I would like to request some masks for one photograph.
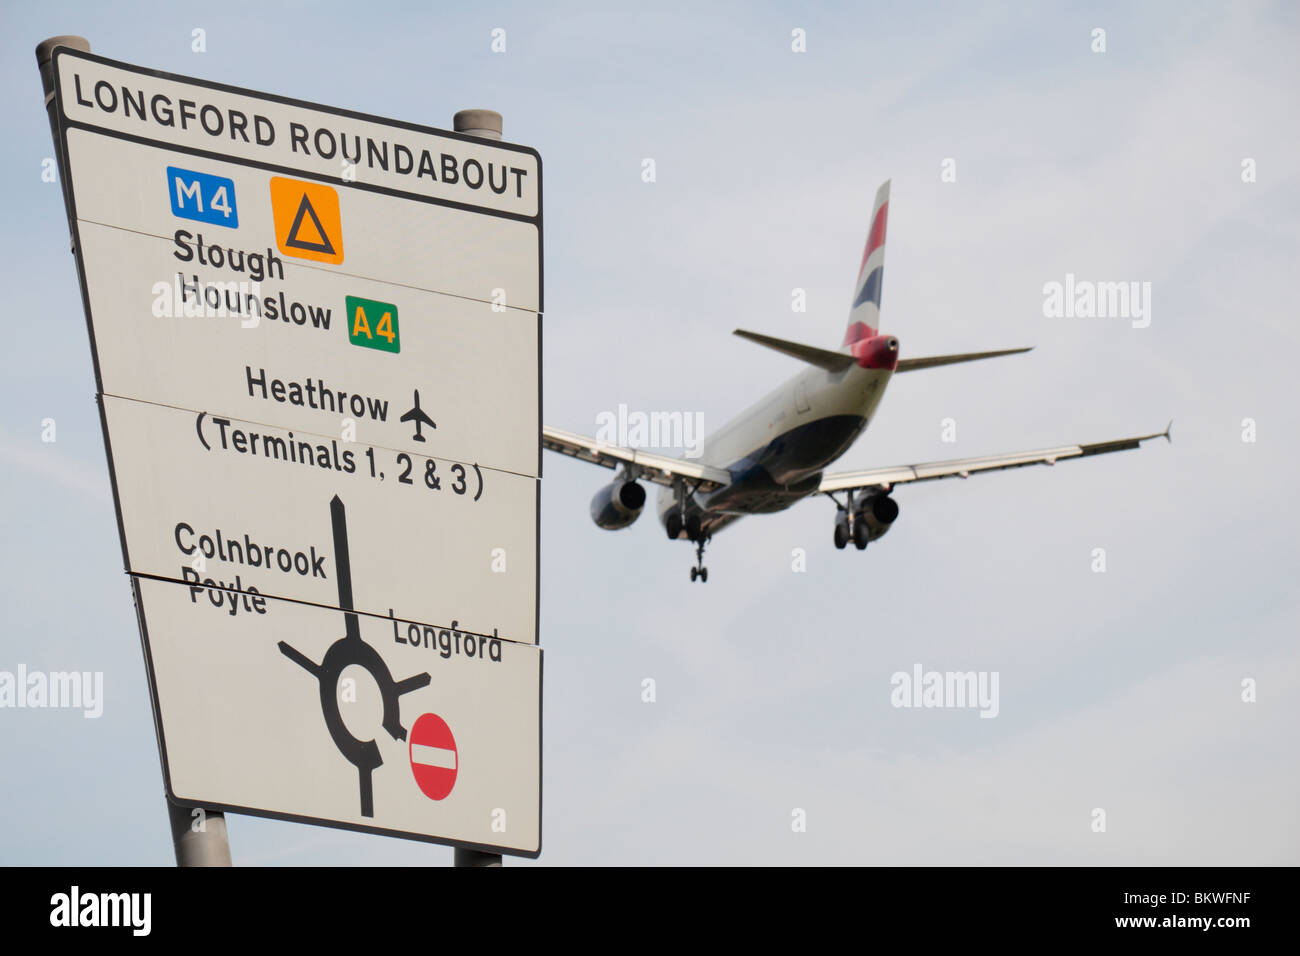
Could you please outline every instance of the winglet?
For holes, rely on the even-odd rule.
[[[1171,445],[1172,443],[1171,433],[1172,425],[1172,418],[1168,424],[1166,429],[1163,434],[1163,438],[1164,436]]]

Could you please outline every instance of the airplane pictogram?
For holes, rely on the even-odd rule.
[[[421,410],[419,392],[417,388],[414,392],[414,406],[400,417],[400,421],[405,422],[411,421],[415,422],[415,433],[413,437],[413,441],[426,442],[421,430],[423,425],[436,429],[436,425],[431,418]]]

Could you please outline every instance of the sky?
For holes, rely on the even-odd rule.
[[[104,712],[0,709],[0,863],[169,865],[174,861],[138,632],[119,547],[83,312],[58,188],[40,175],[53,151],[32,49],[48,35],[82,34],[96,53],[143,66],[444,129],[464,107],[501,111],[505,138],[540,151],[545,187],[544,421],[592,435],[601,414],[619,409],[689,412],[714,428],[798,370],[796,361],[733,337],[738,327],[834,349],[840,342],[876,187],[893,180],[881,323],[909,357],[1032,345],[1028,355],[909,374],[891,383],[872,426],[833,468],[848,470],[1110,439],[1172,429],[1173,440],[1114,455],[898,489],[899,521],[864,552],[832,547],[834,508],[824,497],[731,525],[708,545],[709,583],[691,584],[692,547],[668,541],[650,513],[622,532],[597,529],[587,507],[609,472],[548,454],[542,479],[540,636],[544,651],[542,856],[505,865],[844,864],[1296,865],[1299,861],[1300,600],[1295,581],[1297,435],[1292,278],[1300,252],[1299,14],[1288,4],[714,4],[367,4],[140,3],[125,4],[4,5],[0,255],[11,305],[0,377],[0,566],[6,606],[0,670],[103,672]],[[232,814],[230,848],[238,865],[449,865],[448,847]],[[1150,283],[1150,322],[1044,314],[1045,284],[1080,279]],[[997,674],[999,709],[895,707],[893,675],[914,669]]]

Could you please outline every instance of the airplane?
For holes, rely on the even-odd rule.
[[[419,392],[417,388],[414,392],[414,407],[399,418],[400,422],[415,421],[415,433],[412,440],[426,442],[421,430],[423,425],[436,429],[436,424],[421,410]]]
[[[900,356],[898,337],[878,331],[890,184],[887,180],[876,193],[866,243],[841,348],[837,352],[736,328],[733,334],[788,355],[810,366],[706,438],[699,460],[679,459],[607,443],[547,426],[542,429],[543,448],[616,470],[615,480],[595,494],[589,511],[598,527],[613,531],[629,526],[640,516],[647,498],[641,480],[659,485],[658,517],[671,541],[685,537],[697,546],[690,580],[709,580],[703,558],[705,546],[713,535],[743,516],[782,511],[808,496],[825,495],[836,504],[833,537],[835,547],[843,550],[851,539],[858,551],[890,531],[900,512],[892,492],[907,484],[1066,460],[1137,448],[1144,442],[1162,436],[1171,442],[1172,421],[1163,432],[1100,442],[1074,444],[1017,453],[826,474],[825,468],[844,454],[869,425],[893,374],[1028,352],[1029,347],[906,359]]]

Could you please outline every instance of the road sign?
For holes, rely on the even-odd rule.
[[[280,251],[290,256],[340,265],[344,259],[342,228],[337,191],[328,185],[273,176],[270,181],[270,195],[276,229],[276,241]]]
[[[211,612],[205,595],[193,602],[189,587],[136,577],[136,595],[148,638],[151,685],[155,696],[168,792],[177,801],[223,810],[315,822],[532,856],[540,849],[540,648],[507,641],[492,642],[437,628],[431,642],[397,642],[393,620],[265,597],[253,599],[264,611],[234,616]],[[426,715],[435,715],[455,730],[454,749],[429,738]],[[443,773],[444,794],[435,799],[414,767],[417,759],[433,773]],[[447,763],[455,750],[454,781],[436,763]],[[412,750],[417,726],[424,744],[430,750]],[[213,685],[231,689],[228,698],[214,698]],[[408,625],[399,622],[395,629],[405,639]]]
[[[166,170],[172,214],[177,217],[234,229],[238,227],[238,212],[236,204],[234,182],[228,179],[168,165]]]
[[[187,408],[217,407],[244,419],[340,436],[349,419],[358,438],[393,448],[409,447],[416,430],[400,420],[419,390],[423,409],[438,426],[430,438],[441,454],[532,476],[539,475],[539,278],[536,229],[529,224],[339,186],[347,261],[341,268],[285,256],[278,247],[265,172],[161,149],[158,169],[140,161],[140,145],[73,128],[67,131],[83,262],[103,392]],[[239,229],[208,228],[172,214],[165,167],[199,168],[206,174],[230,180],[238,206]],[[353,340],[348,297],[396,305],[400,351],[360,348]],[[382,254],[355,236],[397,237]],[[491,290],[508,289],[507,306],[497,309]]]
[[[202,410],[192,411],[104,395],[103,412],[109,434],[128,564],[132,572],[194,584],[207,583],[323,605],[335,604],[338,559],[331,540],[329,502],[336,494],[348,502],[354,573],[353,594],[358,610],[450,627],[454,620],[465,630],[525,643],[536,642],[536,479],[411,452],[257,424]],[[218,611],[238,615],[240,610],[226,603]]]
[[[400,352],[400,330],[398,322],[398,308],[396,304],[380,302],[349,295],[346,299],[345,319],[348,324],[349,337],[352,344],[392,352]]]
[[[417,718],[410,735],[410,759],[413,777],[422,792],[431,800],[441,800],[447,797],[453,789],[459,767],[459,755],[454,736],[446,722],[438,714],[426,713]]]
[[[540,849],[540,650],[537,644],[537,555],[540,458],[541,164],[529,149],[168,75],[61,48],[54,53],[55,108],[124,556],[136,593],[168,791],[179,802],[533,855]]]

